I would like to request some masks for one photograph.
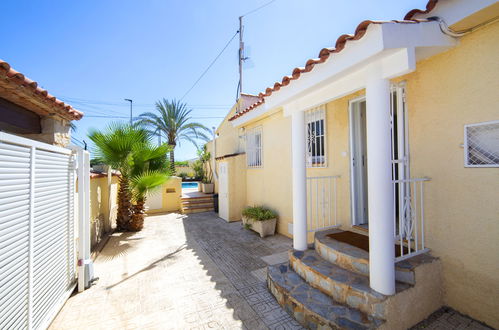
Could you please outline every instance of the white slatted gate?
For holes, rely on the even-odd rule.
[[[49,325],[75,286],[76,270],[75,241],[75,218],[74,214],[75,182],[74,157],[70,150],[50,145],[0,132],[0,329],[44,329]]]

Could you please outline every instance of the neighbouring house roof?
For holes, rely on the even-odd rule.
[[[6,92],[0,93],[0,97],[24,107],[27,109],[40,115],[57,115],[68,120],[80,120],[83,116],[83,112],[77,110],[50,94],[45,90],[38,86],[37,82],[30,79],[21,73],[15,70],[6,62],[0,59],[0,92],[2,89]]]
[[[406,24],[411,24],[425,22],[428,20],[414,19],[416,15],[429,13],[434,9],[439,0],[429,0],[424,10],[418,9],[414,9],[410,11],[405,15],[404,20],[380,21],[365,20],[358,25],[353,35],[349,34],[342,35],[337,39],[334,47],[328,48],[323,48],[320,52],[318,58],[309,59],[306,63],[304,67],[298,67],[293,70],[291,75],[285,76],[282,78],[281,82],[276,82],[272,87],[268,87],[264,92],[258,94],[258,100],[229,118],[229,122],[240,117],[265,103],[265,98],[280,90],[283,87],[289,85],[291,81],[299,79],[302,74],[312,71],[316,65],[326,62],[331,54],[340,52],[344,49],[347,42],[353,40],[358,40],[362,38],[371,24],[397,23]]]

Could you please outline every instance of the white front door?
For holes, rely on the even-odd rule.
[[[366,102],[364,98],[353,100],[350,104],[350,150],[351,172],[351,181],[352,219],[352,225],[368,225],[368,191],[367,168],[367,147],[366,116]]]
[[[228,221],[229,221],[229,212],[228,189],[228,162],[220,162],[219,165],[219,217]]]
[[[162,209],[163,207],[162,202],[163,204],[162,191],[163,187],[161,187],[161,188],[152,192],[147,195],[146,202],[146,206],[150,209],[148,210],[153,210]]]

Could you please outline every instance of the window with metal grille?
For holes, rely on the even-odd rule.
[[[246,148],[247,162],[247,166],[253,168],[262,167],[263,163],[262,150],[262,127],[261,126],[248,130],[246,133]]]
[[[306,157],[307,167],[326,167],[326,120],[325,109],[324,105],[306,112],[306,122],[307,138]]]
[[[493,121],[474,124],[464,125],[464,131],[465,141],[464,145],[465,159],[465,167],[499,167],[499,120],[497,121]]]

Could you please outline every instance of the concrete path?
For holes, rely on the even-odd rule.
[[[201,213],[187,216],[174,214],[147,217],[144,230],[138,233],[117,233],[112,236],[95,262],[95,273],[100,279],[91,289],[70,298],[51,326],[51,329],[289,329],[300,329],[299,325],[279,306],[271,294],[265,289],[265,268],[268,263],[282,262],[287,257],[285,251],[291,247],[291,240],[280,235],[263,239],[251,232],[242,228],[240,223],[227,223],[212,213]]]

